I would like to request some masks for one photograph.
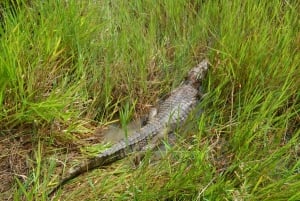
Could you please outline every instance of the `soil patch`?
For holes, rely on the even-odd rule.
[[[22,182],[26,179],[30,168],[29,167],[28,158],[32,153],[32,144],[27,134],[19,134],[5,133],[1,130],[0,141],[0,148],[1,152],[0,155],[0,200],[13,200],[13,192],[16,186],[14,186],[16,177]]]

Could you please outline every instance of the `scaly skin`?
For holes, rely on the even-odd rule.
[[[57,186],[48,194],[51,195],[58,189],[68,181],[83,173],[100,166],[107,165],[125,157],[130,153],[143,150],[154,140],[162,138],[163,133],[167,130],[171,132],[179,125],[181,125],[186,119],[199,100],[199,90],[200,84],[206,73],[208,68],[208,61],[204,59],[201,63],[190,71],[185,83],[178,88],[171,92],[170,96],[159,106],[157,113],[154,117],[152,117],[146,125],[126,139],[120,141],[107,150],[75,168],[70,170],[67,176],[63,178]]]

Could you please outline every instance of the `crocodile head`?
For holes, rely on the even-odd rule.
[[[201,82],[205,76],[207,72],[208,68],[208,63],[209,65],[208,59],[205,59],[201,61],[196,67],[192,68],[188,74],[188,75],[187,79],[190,84],[195,84]]]

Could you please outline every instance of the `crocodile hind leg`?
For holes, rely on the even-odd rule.
[[[150,112],[146,115],[141,117],[141,125],[144,126],[150,121],[154,119],[156,117],[158,110],[157,112],[157,108],[152,108],[148,111]]]
[[[144,158],[147,153],[150,152],[151,152],[156,149],[160,149],[160,148],[162,145],[162,141],[164,138],[167,142],[168,140],[169,129],[167,128],[164,129],[164,130],[160,132],[157,136],[153,137],[147,144],[147,145],[143,147],[140,151],[135,154],[134,157],[133,161],[136,167],[137,166],[138,166]],[[156,156],[155,158],[157,158]]]

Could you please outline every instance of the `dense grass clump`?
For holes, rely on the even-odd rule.
[[[199,106],[204,111],[201,116],[192,115],[184,128],[177,131],[181,138],[176,146],[167,148],[167,153],[159,162],[149,163],[150,155],[135,169],[127,162],[121,161],[104,170],[96,170],[72,182],[57,195],[55,199],[72,200],[223,200],[300,200],[299,154],[300,114],[300,31],[299,16],[300,4],[295,1],[272,0],[268,1],[159,1],[40,1],[17,1],[13,12],[3,4],[0,46],[0,127],[4,136],[12,135],[11,131],[18,132],[26,130],[32,142],[41,141],[36,148],[32,170],[25,181],[16,178],[14,200],[47,200],[46,193],[53,185],[54,161],[42,160],[41,154],[51,152],[51,147],[77,142],[74,136],[82,137],[93,129],[95,124],[104,125],[124,114],[125,109],[130,118],[144,114],[155,102],[180,84],[189,69],[204,57],[208,57],[211,64],[208,76],[202,87],[206,94]]]

